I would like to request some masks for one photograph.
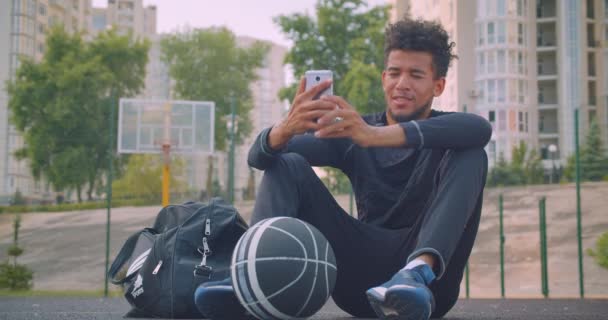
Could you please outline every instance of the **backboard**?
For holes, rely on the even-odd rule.
[[[171,154],[214,153],[214,132],[215,106],[214,102],[200,101],[162,100],[133,99],[121,98],[119,103],[118,136],[118,153],[163,153],[162,145],[170,145]]]

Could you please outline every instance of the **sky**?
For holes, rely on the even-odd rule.
[[[144,6],[157,5],[157,32],[162,33],[174,31],[187,26],[194,28],[199,27],[226,26],[239,36],[249,36],[263,40],[268,40],[289,47],[291,44],[289,40],[283,36],[278,27],[273,23],[272,18],[279,15],[295,13],[307,13],[314,16],[316,0],[143,0]],[[370,6],[382,5],[386,4],[388,0],[367,0]],[[98,7],[107,7],[107,0],[93,0],[93,6]]]

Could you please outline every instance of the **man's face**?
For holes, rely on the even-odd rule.
[[[445,86],[445,78],[442,77],[435,80],[432,62],[432,55],[427,52],[404,50],[394,50],[389,53],[385,69],[382,74],[382,80],[385,97],[387,105],[387,119],[389,124],[427,118],[430,113],[433,98],[441,94]]]

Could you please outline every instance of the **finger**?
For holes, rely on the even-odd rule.
[[[349,125],[344,119],[343,121],[336,122],[332,124],[326,125],[328,124],[319,123],[320,127],[316,132],[315,135],[318,137],[335,137],[337,133],[342,133],[347,130],[347,129]]]
[[[340,108],[345,109],[355,110],[355,108],[351,105],[343,98],[339,96],[322,96],[321,99],[335,104],[339,106]]]
[[[313,110],[323,110],[326,112],[333,110],[335,110],[335,104],[331,103],[331,102],[319,100],[310,100],[302,103],[298,106],[299,112],[305,112]]]
[[[328,79],[312,87],[307,91],[305,91],[301,96],[305,99],[312,99],[319,94],[324,90],[330,87],[332,83],[332,79]]]
[[[297,96],[305,91],[306,83],[306,79],[305,77],[301,77],[298,88],[296,94]]]

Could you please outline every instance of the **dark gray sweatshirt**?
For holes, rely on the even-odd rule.
[[[248,162],[250,166],[262,170],[268,168],[280,153],[293,152],[300,154],[313,166],[328,166],[340,169],[347,175],[351,182],[355,194],[358,216],[361,221],[392,229],[411,226],[421,212],[432,190],[433,176],[444,152],[448,149],[482,148],[488,143],[492,131],[490,123],[482,117],[467,113],[444,112],[433,110],[428,119],[400,123],[407,137],[407,147],[361,147],[348,138],[322,139],[310,134],[295,135],[282,150],[272,150],[268,144],[268,134],[272,128],[267,128],[262,131],[249,151]],[[386,112],[362,116],[367,123],[374,126],[387,126]]]

